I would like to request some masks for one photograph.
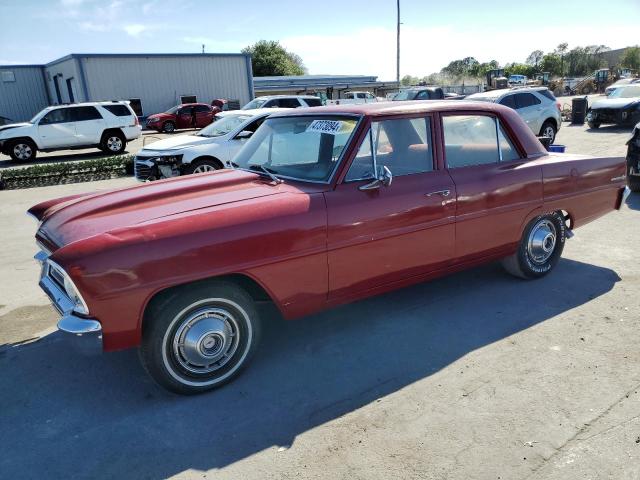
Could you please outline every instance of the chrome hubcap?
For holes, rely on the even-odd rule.
[[[230,312],[222,308],[207,307],[196,311],[188,316],[182,323],[173,336],[172,347],[174,357],[181,367],[190,372],[198,374],[205,374],[213,372],[224,366],[231,358],[237,349],[239,341],[239,329],[237,321]]]
[[[32,150],[30,146],[26,144],[17,144],[16,146],[15,144],[13,151],[16,157],[22,160],[25,160],[30,158],[32,154]]]
[[[165,125],[165,131],[170,132],[174,130],[174,125],[171,123],[169,123]]]
[[[537,264],[544,264],[552,255],[556,245],[557,235],[555,225],[550,220],[544,219],[534,225],[529,235],[527,249],[530,259]]]
[[[206,164],[205,164],[197,166],[194,170],[194,173],[202,173],[214,171],[217,169],[214,166]]]
[[[544,136],[552,138],[554,137],[554,131],[552,127],[547,127],[544,132]]]
[[[122,142],[120,138],[116,137],[109,137],[107,141],[107,147],[112,151],[119,151],[122,147]]]

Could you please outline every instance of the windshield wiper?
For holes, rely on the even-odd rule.
[[[265,173],[275,184],[279,184],[284,182],[284,181],[275,175],[273,171],[267,168],[262,165],[256,164],[248,166],[250,167],[247,168],[252,171],[259,171]]]

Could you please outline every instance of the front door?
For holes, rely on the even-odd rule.
[[[193,107],[189,106],[190,107],[185,107],[181,108],[177,111],[176,118],[176,128],[181,129],[194,128],[194,121],[195,117],[194,114]]]
[[[533,166],[526,158],[522,158],[514,142],[503,129],[497,117],[482,114],[464,115],[448,114],[442,116],[445,164],[456,186],[457,196],[455,256],[458,262],[493,254],[519,241],[524,221],[529,215],[542,207],[542,172],[540,166]]]
[[[515,106],[516,110],[535,134],[540,133],[543,107],[540,100],[533,94],[524,92],[515,94]]]
[[[363,142],[344,180],[336,189],[325,194],[328,214],[329,298],[338,298],[352,295],[438,269],[448,264],[454,255],[455,187],[447,171],[434,169],[434,144],[431,131],[432,117],[398,119],[373,122],[369,133]],[[361,188],[370,182],[374,171],[384,166],[392,172],[393,179],[390,185],[368,190]]]
[[[202,128],[212,123],[213,115],[213,110],[206,105],[196,105],[194,109],[196,117],[196,128]]]
[[[77,144],[75,124],[69,112],[69,108],[60,108],[49,111],[39,122],[38,127],[38,135],[43,149],[73,146]]]

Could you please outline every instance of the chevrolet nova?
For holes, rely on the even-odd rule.
[[[255,302],[272,301],[287,320],[490,261],[501,260],[507,271],[526,280],[542,277],[555,267],[572,230],[622,206],[625,194],[625,159],[547,153],[515,111],[501,105],[476,102],[427,102],[384,103],[313,108],[276,113],[267,119],[234,159],[234,169],[165,180],[118,190],[56,199],[33,206],[29,211],[39,222],[36,238],[41,250],[35,257],[43,264],[40,283],[62,316],[58,328],[83,347],[95,346],[108,351],[138,346],[142,362],[155,381],[178,393],[196,393],[217,387],[233,378],[247,364],[259,341],[261,324]]]

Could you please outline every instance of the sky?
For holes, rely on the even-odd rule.
[[[70,53],[164,53],[200,52],[203,44],[208,53],[235,52],[261,39],[278,40],[289,50],[301,56],[310,74],[376,75],[381,80],[394,80],[396,68],[396,0],[325,0],[318,2],[265,0],[0,0],[0,65],[46,63]],[[423,76],[438,71],[452,60],[472,56],[480,61],[523,62],[532,50],[552,51],[560,42],[569,42],[569,48],[593,44],[604,44],[614,49],[640,43],[640,0],[575,1],[571,0],[538,0],[531,2],[494,0],[487,2],[475,0],[437,1],[401,0],[401,75]]]

